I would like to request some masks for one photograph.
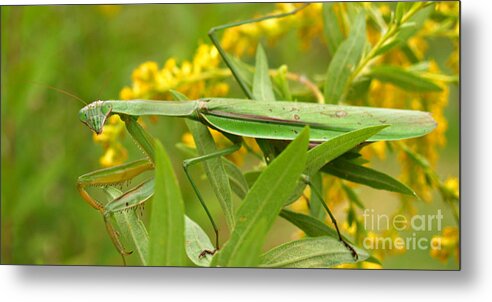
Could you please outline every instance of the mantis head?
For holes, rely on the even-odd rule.
[[[98,135],[102,133],[103,127],[107,118],[111,112],[111,105],[99,100],[89,104],[82,108],[79,112],[79,119]]]

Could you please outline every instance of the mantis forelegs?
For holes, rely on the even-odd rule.
[[[94,208],[98,210],[102,215],[109,235],[114,245],[122,256],[124,263],[126,262],[124,256],[132,253],[125,250],[119,238],[119,235],[111,223],[110,218],[111,214],[120,210],[119,206],[122,202],[126,208],[130,208],[149,198],[152,194],[152,190],[148,190],[148,186],[143,187],[142,185],[112,200],[105,205],[95,199],[87,192],[86,188],[92,186],[97,186],[101,187],[129,182],[135,177],[146,171],[153,169],[153,164],[145,159],[143,159],[117,166],[98,170],[83,175],[78,178],[77,184],[77,188],[85,201]],[[146,188],[146,192],[141,190]],[[141,194],[134,194],[137,192]]]

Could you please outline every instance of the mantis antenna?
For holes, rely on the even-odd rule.
[[[79,101],[85,105],[88,105],[88,103],[79,97],[74,94],[62,89],[52,86],[35,82],[30,82],[33,84],[34,84],[53,90],[71,97]]]

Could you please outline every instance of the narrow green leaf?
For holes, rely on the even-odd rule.
[[[280,216],[293,224],[303,231],[308,237],[329,236],[338,239],[338,235],[336,231],[328,226],[318,219],[314,217],[299,213],[284,209],[281,210]]]
[[[402,41],[408,41],[409,38],[414,35],[423,27],[425,22],[429,19],[430,15],[435,11],[434,4],[429,6],[421,7],[419,11],[414,14],[406,23],[407,24],[402,24],[400,31],[398,33],[397,38]],[[413,5],[417,4],[417,2],[414,2]]]
[[[286,65],[282,65],[277,71],[277,72],[273,78],[274,90],[274,92],[277,97],[276,99],[279,100],[292,101],[292,96],[287,77],[288,70]]]
[[[131,242],[133,247],[130,249],[137,254],[142,264],[142,265],[146,266],[148,263],[148,255],[149,237],[144,224],[140,219],[136,210],[131,210],[129,211],[125,211],[119,212],[114,214],[114,218],[117,222],[119,226],[119,230],[121,235],[126,239],[124,240]]]
[[[247,182],[249,187],[252,187],[261,174],[263,172],[261,171],[256,170],[254,171],[250,171],[245,173],[244,176]]]
[[[357,195],[353,189],[343,183],[342,182],[342,187],[350,201],[354,204],[361,209],[365,209],[365,207],[362,203]]]
[[[366,39],[366,23],[364,11],[361,10],[356,19],[351,29],[349,36],[345,41],[341,43],[331,61],[328,68],[324,89],[325,100],[329,103],[336,104],[344,100],[349,83],[348,82],[351,75],[358,63],[363,53]]]
[[[222,158],[225,170],[229,178],[230,184],[233,191],[239,198],[243,199],[247,193],[249,189],[249,184],[245,177],[237,166],[226,158]],[[177,143],[176,148],[183,152],[186,156],[191,157],[197,157],[198,155],[196,149],[188,146],[182,143]]]
[[[402,43],[402,41],[398,39],[394,38],[388,41],[383,45],[375,52],[374,57],[376,57],[385,53],[394,48]]]
[[[229,179],[230,184],[232,189],[239,198],[244,199],[249,189],[248,183],[241,171],[235,164],[228,160],[224,158],[223,161],[224,167]]]
[[[442,91],[441,87],[430,80],[423,77],[416,73],[407,70],[401,67],[397,66],[385,66],[383,65],[372,68],[370,74],[372,77],[381,81],[391,83],[399,87],[408,91],[417,92],[423,92]]]
[[[383,129],[387,127],[387,125],[380,125],[378,126],[372,126],[360,129],[340,135],[315,147],[308,152],[308,158],[306,167],[304,171],[304,174],[311,176],[318,171],[329,162],[349,151]],[[303,192],[306,186],[305,182],[298,182],[291,197],[287,201],[285,205],[288,205],[296,201]]]
[[[386,174],[367,167],[358,165],[346,160],[338,159],[331,162],[321,169],[322,171],[346,180],[365,185],[377,189],[400,193],[415,196],[415,192],[407,186],[396,179]]]
[[[237,213],[237,223],[231,235],[229,240],[219,252],[212,260],[212,265],[225,266],[255,266],[258,264],[260,252],[267,233],[278,215],[286,200],[291,194],[298,180],[305,165],[307,156],[306,151],[308,146],[309,136],[309,129],[307,126],[299,135],[265,170],[260,176],[248,193]]]
[[[195,222],[191,219],[185,215],[185,230],[186,242],[185,240],[186,253],[189,259],[195,264],[199,266],[208,267],[212,258],[212,255],[207,254],[203,257],[199,257],[201,253],[205,250],[210,250],[211,252],[215,248],[211,242],[209,238],[203,229]]]
[[[184,205],[181,194],[180,189],[169,158],[162,144],[156,139],[154,144],[155,152],[155,190],[151,210],[149,232],[150,237],[149,246],[149,265],[156,266],[181,266],[185,264],[185,237],[184,214]]]
[[[234,211],[234,206],[232,200],[232,195],[229,180],[221,158],[212,158],[203,162],[203,163],[207,177],[210,182],[212,187],[224,213],[228,227],[232,229],[235,223]],[[197,149],[199,155],[211,154],[212,153],[217,152],[217,148],[208,127],[200,122],[188,119],[186,119],[185,122],[194,139]]]
[[[240,60],[240,59],[227,54],[228,55],[230,59],[230,63],[232,64],[236,71],[238,75],[241,79],[246,85],[249,89],[252,89],[253,85],[254,69],[249,65]]]
[[[402,18],[408,10],[412,7],[414,3],[410,2],[398,2],[396,8],[396,10],[394,19],[396,24],[398,24],[400,23]]]
[[[358,248],[354,248],[359,255],[359,259],[355,261],[350,251],[345,247],[343,243],[336,239],[331,237],[309,237],[294,241],[291,241],[274,248],[261,256],[261,267],[278,267],[301,268],[326,268],[335,266],[346,263],[353,263],[365,260],[369,257],[366,251]]]
[[[234,217],[234,210],[230,183],[224,167],[222,158],[213,158],[203,162],[206,174],[218,199],[225,216],[229,229],[233,227],[235,222]],[[212,154],[218,150],[207,126],[197,121],[186,119],[185,122],[194,139],[198,155]],[[187,100],[187,97],[176,91],[170,91],[177,100]]]
[[[258,45],[256,55],[256,64],[255,71],[253,79],[253,85],[252,90],[255,100],[268,102],[275,101],[275,97],[273,92],[272,83],[270,79],[267,58],[264,50],[260,43]]]
[[[170,89],[169,92],[174,96],[172,97],[176,100],[183,101],[189,100],[188,99],[185,95],[178,91]]]
[[[308,153],[307,165],[305,171],[306,175],[312,175],[318,171],[329,162],[348,151],[377,133],[388,126],[386,125],[381,125],[377,126],[372,126],[363,128],[340,135],[312,149]]]
[[[323,220],[325,216],[325,212],[323,208],[322,204],[324,201],[318,198],[318,196],[311,191],[309,206],[311,216]],[[323,197],[323,186],[321,173],[315,173],[311,178],[311,184],[321,192]]]
[[[134,251],[138,256],[142,264],[146,267],[148,258],[148,245],[149,239],[147,231],[144,224],[138,216],[138,210],[130,210],[128,211],[122,211],[113,213],[112,217],[117,225],[118,230],[125,243],[129,243],[131,245],[127,249]],[[110,197],[112,199],[119,197],[122,193],[121,191],[113,187],[107,187],[103,189]]]
[[[339,4],[328,2],[323,3],[323,22],[324,34],[327,44],[328,50],[331,57],[335,54],[337,49],[344,39],[342,31],[341,31],[337,16],[334,10],[334,6]]]
[[[357,80],[352,83],[352,85],[348,91],[348,93],[346,99],[349,100],[361,100],[366,99],[367,96],[369,92],[370,87],[372,80],[372,78],[364,76],[363,77],[359,77]]]

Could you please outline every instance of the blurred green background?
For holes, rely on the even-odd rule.
[[[236,20],[248,19],[258,13],[266,13],[274,8],[273,4],[179,5],[81,6],[77,5],[2,7],[1,16],[2,35],[1,62],[2,171],[1,204],[1,264],[75,264],[121,265],[121,259],[108,237],[101,216],[81,199],[75,187],[77,176],[99,168],[98,160],[102,150],[100,146],[93,143],[92,134],[76,117],[82,104],[76,100],[48,89],[48,85],[69,91],[89,102],[98,99],[117,99],[121,87],[130,84],[132,70],[142,63],[151,60],[162,63],[172,56],[179,60],[190,59],[200,41],[208,42],[207,32],[211,27]],[[184,156],[173,147],[185,130],[182,120],[160,119],[150,131],[160,138],[171,153],[184,195],[188,214],[212,235],[210,225],[182,173],[181,162]],[[288,64],[290,69],[308,74],[324,73],[327,62],[322,44],[307,53],[300,49],[299,43],[292,43],[297,37],[294,33],[281,40],[276,47],[268,50],[270,65]],[[450,104],[446,113],[449,121],[448,144],[442,155],[438,170],[441,176],[458,175],[458,116],[457,87],[451,91]],[[384,263],[385,268],[427,268],[442,269],[457,268],[457,263],[452,259],[447,263],[441,263],[430,257],[427,251],[412,251],[403,255],[388,257]],[[378,191],[365,189],[364,199],[368,206],[392,209],[398,198],[395,194],[382,194]],[[269,237],[268,248],[292,238],[296,229],[279,218]],[[421,204],[420,208],[431,213],[437,208],[445,208],[437,197],[432,205]],[[130,160],[142,157],[128,138],[124,144],[130,149]],[[380,163],[388,173],[398,177],[398,171],[390,162]],[[210,202],[212,208],[218,217],[217,202]],[[134,265],[138,262],[131,255],[129,263]],[[452,219],[446,219],[445,224],[453,224]],[[208,199],[215,200],[209,191]],[[224,232],[222,240],[228,237]]]

